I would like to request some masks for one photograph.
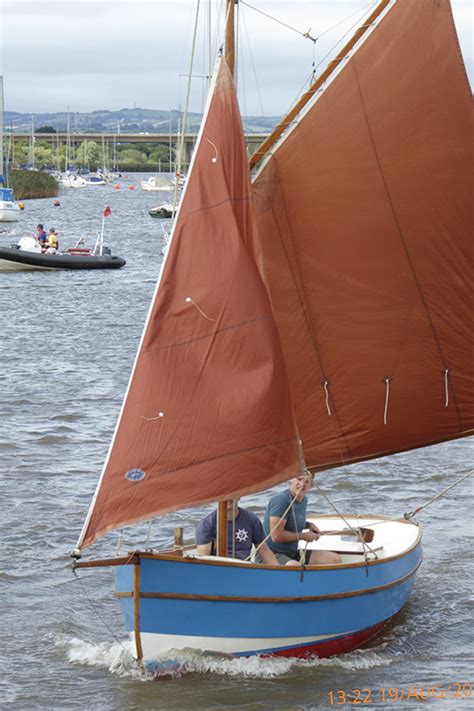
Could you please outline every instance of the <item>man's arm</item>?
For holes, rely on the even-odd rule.
[[[198,556],[207,556],[211,555],[212,551],[212,541],[210,542],[205,544],[197,545],[197,552]]]
[[[212,515],[208,515],[201,520],[197,525],[196,530],[196,536],[197,552],[199,556],[213,555],[213,542],[216,536],[215,526],[213,524],[214,518]]]
[[[320,537],[320,529],[313,523],[309,521],[306,521],[305,524],[305,528],[307,528],[311,531],[318,534]]]
[[[280,542],[284,543],[302,540],[309,542],[317,541],[319,538],[319,534],[311,530],[309,531],[303,531],[298,533],[285,530],[286,520],[276,516],[270,516],[270,533],[272,541],[276,543]]]

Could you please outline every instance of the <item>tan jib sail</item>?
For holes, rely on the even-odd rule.
[[[256,244],[260,266],[271,296],[290,379],[293,404],[307,464],[315,469],[340,465],[472,434],[473,418],[472,222],[472,99],[458,44],[448,0],[399,0],[391,5],[382,20],[279,144],[272,148],[256,177],[253,188],[258,230]]]
[[[258,271],[252,251],[250,186],[247,157],[233,81],[225,61],[221,59],[158,289],[154,299],[108,459],[79,543],[85,547],[109,530],[164,512],[270,486],[292,474],[298,467],[298,446],[284,362],[268,296]]]

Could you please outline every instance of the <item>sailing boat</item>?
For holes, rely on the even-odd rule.
[[[218,500],[221,531],[227,531],[224,500],[265,489],[303,470],[324,470],[471,435],[474,417],[469,387],[472,377],[468,249],[471,231],[469,186],[471,97],[460,56],[448,0],[382,0],[329,70],[313,84],[299,107],[280,124],[251,161],[256,170],[251,185],[233,77],[232,32],[234,1],[228,3],[226,54],[219,59],[190,171],[107,459],[74,554],[76,567],[113,566],[125,626],[135,645],[137,659],[151,660],[167,650],[188,648],[240,655],[327,656],[355,649],[376,634],[408,601],[422,557],[420,526],[410,517],[344,516],[344,525],[373,528],[373,542],[324,536],[314,545],[340,551],[342,562],[336,565],[293,567],[260,565],[227,557],[225,535],[219,536],[217,557],[198,557],[193,546],[158,552],[148,550],[97,560],[79,560],[83,550],[109,531],[168,512]],[[322,529],[340,526],[337,517],[312,518]]]
[[[0,222],[13,222],[19,220],[20,210],[20,206],[15,201],[14,193],[8,182],[8,161],[5,157],[4,144],[4,126],[3,122],[4,110],[3,76],[0,76]]]

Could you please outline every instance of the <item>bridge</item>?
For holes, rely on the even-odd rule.
[[[103,142],[108,145],[151,143],[162,144],[176,148],[180,136],[176,133],[107,133],[85,132],[73,132],[69,134],[65,132],[51,133],[38,132],[34,134],[35,141],[46,141],[55,146],[68,143],[76,146],[86,141],[93,141],[99,144]],[[268,135],[266,134],[246,134],[245,139],[250,156]],[[190,157],[197,138],[197,133],[193,134],[187,133],[184,138],[185,154],[184,162],[189,163]],[[31,141],[32,136],[27,134],[13,134],[14,143]],[[9,134],[8,141],[13,137]]]

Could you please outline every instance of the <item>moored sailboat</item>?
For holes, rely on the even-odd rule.
[[[3,82],[3,76],[0,76],[0,222],[13,222],[19,220],[20,210],[20,205],[16,202],[13,190],[8,183],[8,159],[5,158],[4,149],[4,128],[3,123],[4,105]]]
[[[315,472],[473,434],[468,293],[469,198],[463,185],[468,163],[470,100],[447,1],[381,2],[354,41],[356,50],[319,93],[319,84],[308,93],[306,105],[255,156],[256,173],[251,187],[232,71],[231,39],[219,61],[184,192],[109,454],[74,556],[109,531],[171,511],[260,491],[308,469]],[[126,629],[134,641],[137,659],[151,659],[166,650],[188,648],[235,654],[327,655],[352,650],[377,633],[407,602],[421,558],[421,529],[413,520],[347,515],[343,523],[356,533],[361,525],[375,533],[370,545],[360,536],[348,544],[343,537],[324,537],[316,545],[340,552],[342,563],[324,566],[271,566],[228,558],[218,540],[219,557],[199,557],[195,550],[135,551],[124,557],[76,562],[76,567],[113,566]],[[341,527],[335,519],[315,518],[322,531]],[[433,212],[442,205],[444,219],[440,227]],[[427,69],[437,77],[437,91],[427,80]],[[235,3],[228,3],[229,28]],[[390,77],[391,93],[380,91]],[[447,177],[434,169],[449,165]],[[415,96],[420,109],[411,112]]]

